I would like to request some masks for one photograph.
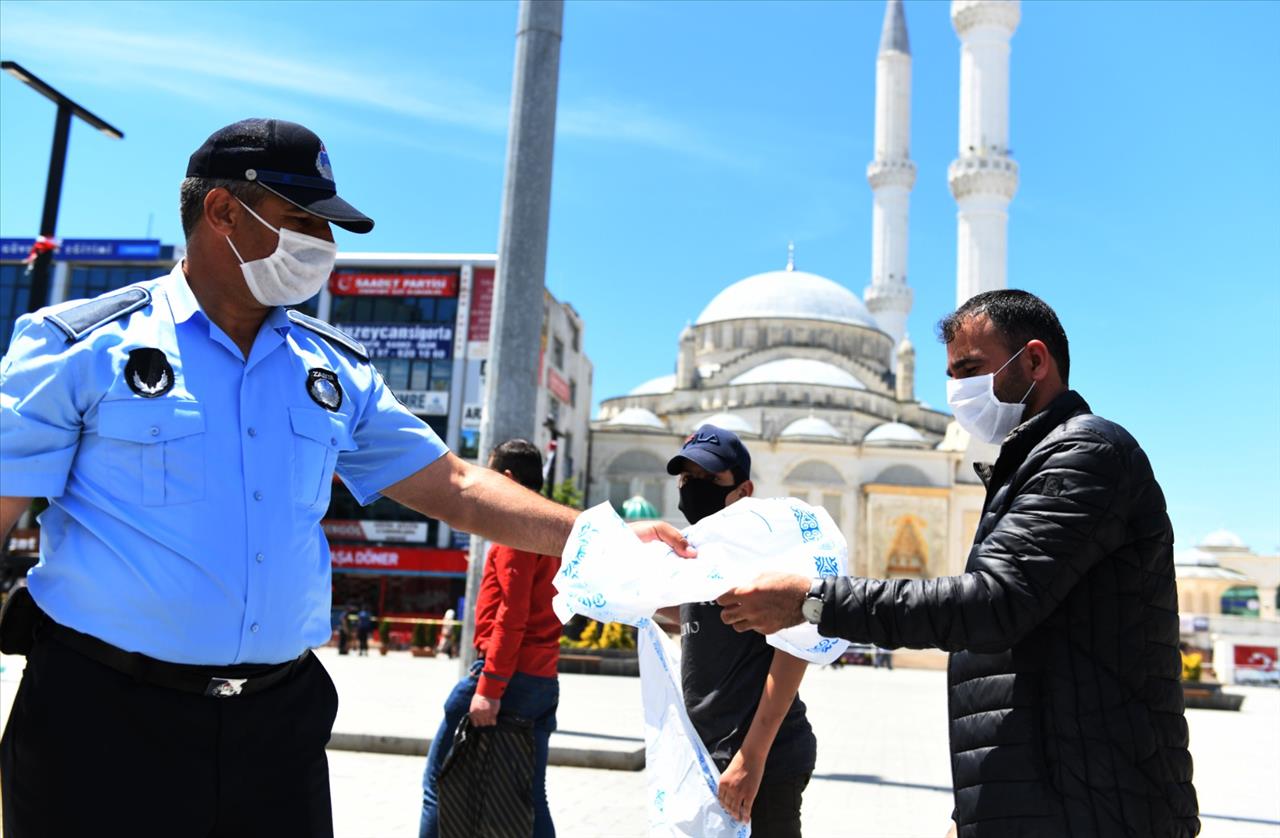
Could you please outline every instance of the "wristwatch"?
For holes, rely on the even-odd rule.
[[[809,623],[817,625],[821,620],[823,614],[825,587],[826,579],[822,576],[814,579],[809,591],[801,606],[802,615]]]

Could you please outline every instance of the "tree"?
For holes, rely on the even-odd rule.
[[[582,509],[584,500],[582,492],[579,489],[574,481],[570,479],[557,484],[553,489],[552,495],[552,499],[566,506],[578,509]]]

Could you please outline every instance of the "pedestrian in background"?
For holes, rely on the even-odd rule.
[[[790,838],[801,835],[801,802],[816,762],[816,740],[798,692],[808,663],[770,646],[760,634],[735,632],[720,619],[721,606],[713,602],[682,604],[677,611],[681,632],[681,676],[684,701],[689,717],[721,774],[718,796],[726,811],[740,822],[750,821],[752,835],[761,838]],[[735,433],[712,425],[700,426],[667,465],[667,472],[677,476],[680,509],[691,525],[753,494],[750,453]]]
[[[356,628],[359,652],[359,656],[367,656],[369,651],[369,638],[374,626],[373,619],[368,609],[367,605],[362,604],[360,611],[356,615],[357,623]]]
[[[95,834],[329,836],[333,830],[325,750],[338,704],[333,683],[310,650],[331,638],[331,562],[321,526],[335,472],[363,505],[385,496],[453,527],[526,550],[556,555],[570,534],[576,513],[453,455],[425,422],[398,403],[361,344],[328,324],[287,308],[315,297],[329,280],[337,253],[330,224],[366,234],[374,222],[338,196],[329,152],[313,131],[283,120],[252,118],[216,131],[191,156],[179,194],[186,255],[170,274],[86,300],[70,301],[20,317],[0,368],[0,538],[37,497],[48,498],[39,557],[19,606],[6,609],[0,646],[25,650],[28,659],[0,745],[0,805],[6,838]],[[688,545],[668,524],[636,524],[641,538],[663,538],[685,555]]]
[[[1069,388],[1069,342],[1056,314],[1044,301],[1022,290],[997,290],[975,295],[939,324],[948,359],[948,400],[958,423],[976,440],[1001,445],[996,463],[977,468],[987,490],[982,517],[964,574],[930,579],[805,578],[770,574],[722,596],[725,620],[741,630],[772,632],[808,619],[825,635],[889,647],[940,648],[950,651],[948,683],[956,825],[960,838],[996,836],[1194,836],[1200,828],[1180,676],[1179,625],[1170,521],[1147,455],[1122,427],[1094,414],[1081,396]]]
[[[457,683],[444,704],[444,716],[432,741],[424,774],[420,838],[436,838],[439,830],[439,775],[460,722],[466,714],[476,728],[495,726],[501,713],[533,722],[534,748],[533,787],[528,790],[534,806],[533,838],[550,838],[556,834],[547,803],[545,783],[550,733],[555,730],[559,693],[557,673],[562,625],[550,606],[556,591],[552,583],[560,565],[560,556],[542,555],[496,544],[489,549],[477,598],[474,643],[478,656],[467,676]],[[534,492],[540,492],[543,484],[542,458],[536,446],[524,440],[510,440],[494,448],[488,468]],[[494,792],[490,798],[499,802],[505,795]]]

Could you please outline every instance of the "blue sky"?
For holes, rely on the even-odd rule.
[[[1259,551],[1280,551],[1280,114],[1278,102],[1280,3],[1072,3],[1032,2],[1012,43],[1011,144],[1023,176],[1010,212],[1010,284],[1042,294],[1059,312],[1073,344],[1072,382],[1100,413],[1124,423],[1146,447],[1165,490],[1181,546],[1226,526]],[[863,171],[871,158],[875,53],[883,11],[882,3],[572,2],[566,7],[548,271],[548,287],[583,313],[597,401],[673,369],[678,332],[721,288],[747,275],[784,266],[787,241],[796,241],[798,267],[830,277],[861,294],[869,276],[871,195]],[[176,190],[190,152],[215,128],[248,115],[304,121],[324,138],[343,194],[378,221],[370,236],[338,235],[346,249],[488,251],[496,246],[516,15],[514,3],[6,3],[0,4],[0,57],[18,61],[126,132],[122,143],[74,126],[58,230],[62,236],[180,238]],[[910,282],[916,293],[909,329],[918,349],[917,395],[944,406],[944,354],[931,325],[955,303],[955,209],[944,174],[956,151],[959,47],[944,3],[906,0],[914,65],[912,154],[920,172],[912,197]],[[37,228],[52,128],[53,106],[6,75],[0,85],[0,236],[32,235]]]

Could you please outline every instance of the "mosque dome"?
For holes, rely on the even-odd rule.
[[[866,386],[848,371],[827,362],[804,358],[786,358],[763,363],[740,374],[730,381],[730,385],[761,384],[800,384],[865,390]]]
[[[877,323],[864,304],[854,293],[830,279],[808,272],[793,270],[777,270],[754,275],[734,283],[715,296],[697,318],[696,325],[748,318],[771,319],[799,319],[825,321],[880,329]]]
[[[622,503],[622,517],[627,521],[635,521],[654,520],[661,517],[654,505],[641,495],[635,495]]]
[[[1212,548],[1240,550],[1246,546],[1240,537],[1235,533],[1225,529],[1221,529],[1210,533],[1203,538],[1199,546]]]
[[[780,434],[780,438],[799,438],[832,440],[842,442],[846,441],[844,437],[838,430],[825,420],[813,416],[809,416],[794,421],[787,425]]]
[[[624,409],[607,421],[607,425],[617,427],[647,428],[652,430],[665,431],[669,430],[667,426],[655,413],[643,408],[633,407]]]
[[[661,395],[673,392],[675,388],[676,378],[674,373],[654,378],[639,385],[632,389],[628,394],[632,396],[647,395]]]
[[[727,413],[718,413],[694,423],[688,428],[691,432],[706,423],[739,434],[750,434],[755,435],[759,433],[749,422],[742,417]]]
[[[864,436],[862,441],[864,445],[896,447],[923,447],[928,445],[927,440],[915,429],[908,425],[898,422],[888,422],[875,427]]]

